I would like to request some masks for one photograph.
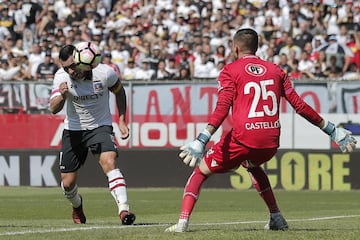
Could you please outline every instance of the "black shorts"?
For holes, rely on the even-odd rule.
[[[85,162],[89,150],[94,154],[99,154],[103,152],[113,151],[117,153],[117,147],[114,140],[114,135],[112,126],[102,126],[92,130],[74,131],[64,130],[62,138],[62,147],[60,155],[60,170],[62,173],[73,172],[77,171]]]

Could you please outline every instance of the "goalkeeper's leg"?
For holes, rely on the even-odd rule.
[[[270,230],[288,230],[288,225],[286,221],[283,217],[280,211],[278,206],[273,192],[267,175],[264,171],[260,166],[252,166],[247,169],[251,178],[254,187],[262,198],[267,206],[269,210],[270,214],[270,218],[269,222],[265,227],[265,229]]]
[[[202,173],[198,166],[196,167],[193,172],[189,178],[185,187],[184,192],[182,204],[180,217],[179,218],[178,223],[166,229],[165,232],[185,232],[189,230],[189,222],[190,216],[192,212],[196,202],[199,196],[200,190],[203,183],[207,178],[208,176]]]

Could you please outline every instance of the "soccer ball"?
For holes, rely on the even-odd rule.
[[[80,70],[85,71],[89,71],[94,68],[100,63],[101,59],[101,52],[97,45],[91,42],[82,42],[78,43],[75,45],[74,56],[74,62]]]

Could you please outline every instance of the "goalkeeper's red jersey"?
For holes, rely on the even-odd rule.
[[[233,126],[233,136],[239,142],[251,148],[273,148],[279,146],[280,126],[279,118],[280,102],[281,97],[285,97],[288,101],[298,113],[313,124],[317,125],[322,119],[318,113],[301,99],[295,91],[290,80],[283,70],[275,64],[263,60],[253,55],[247,55],[225,66],[221,72],[218,79],[218,99],[216,107],[208,123],[218,128],[224,120],[228,114],[230,109],[232,109]]]

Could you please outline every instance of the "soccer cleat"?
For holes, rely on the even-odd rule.
[[[188,232],[189,230],[189,220],[184,219],[180,219],[178,223],[171,226],[165,229],[165,232],[175,232],[179,233],[184,232]]]
[[[83,211],[83,203],[82,205],[83,201],[81,196],[80,194],[81,202],[81,203],[79,207],[75,208],[73,206],[72,214],[73,222],[76,224],[85,224],[86,222],[86,218]]]
[[[123,225],[132,225],[136,218],[135,214],[132,213],[127,211],[121,211],[120,215],[119,216],[121,221]]]
[[[267,230],[284,230],[282,231],[288,230],[288,225],[285,219],[280,212],[276,214],[271,214],[269,222],[265,225],[264,229]]]

